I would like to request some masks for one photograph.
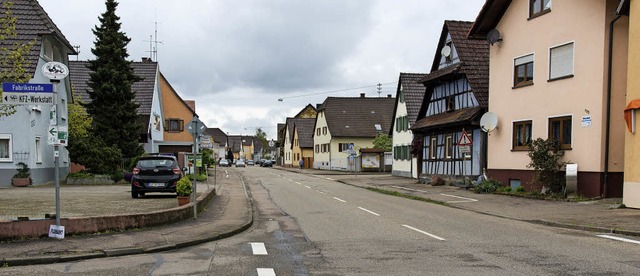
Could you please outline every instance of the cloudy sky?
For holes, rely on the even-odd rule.
[[[160,69],[183,99],[196,100],[196,111],[207,127],[218,127],[230,134],[253,134],[258,127],[275,139],[277,124],[294,115],[306,105],[322,103],[327,96],[359,96],[360,92],[372,97],[379,96],[376,84],[381,83],[381,95],[395,94],[399,72],[426,73],[432,61],[444,20],[458,20],[473,21],[485,0],[434,1],[430,0],[168,0],[121,0],[116,12],[121,19],[122,30],[132,39],[128,47],[129,59],[138,61],[150,55],[150,42],[157,26],[157,59]],[[91,30],[98,24],[98,18],[105,10],[104,0],[38,0],[72,45],[80,45],[79,61],[93,59],[91,51],[95,38]]]

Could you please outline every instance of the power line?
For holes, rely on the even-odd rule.
[[[282,101],[285,99],[302,97],[318,95],[325,94],[333,93],[342,92],[361,89],[376,87],[380,87],[383,85],[385,85],[397,83],[397,81],[392,82],[382,83],[381,83],[370,85],[352,88],[334,90],[318,92],[311,93],[293,96],[283,97],[279,98],[278,101]]]

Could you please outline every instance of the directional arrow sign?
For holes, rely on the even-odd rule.
[[[48,128],[48,134],[47,143],[50,145],[55,145],[57,141],[58,135],[58,131],[57,126],[51,125]]]

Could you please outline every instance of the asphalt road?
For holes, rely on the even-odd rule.
[[[171,252],[102,259],[51,265],[0,269],[0,275],[55,275],[63,273],[101,275],[330,275],[465,275],[640,275],[640,262],[637,258],[640,245],[599,238],[593,233],[547,227],[484,215],[438,205],[385,195],[318,177],[264,168],[250,167],[238,169],[244,176],[255,203],[256,215],[254,226],[248,231],[227,239]]]

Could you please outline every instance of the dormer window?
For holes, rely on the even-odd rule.
[[[552,0],[528,0],[530,1],[529,10],[529,17],[530,19],[547,13],[551,11]]]

